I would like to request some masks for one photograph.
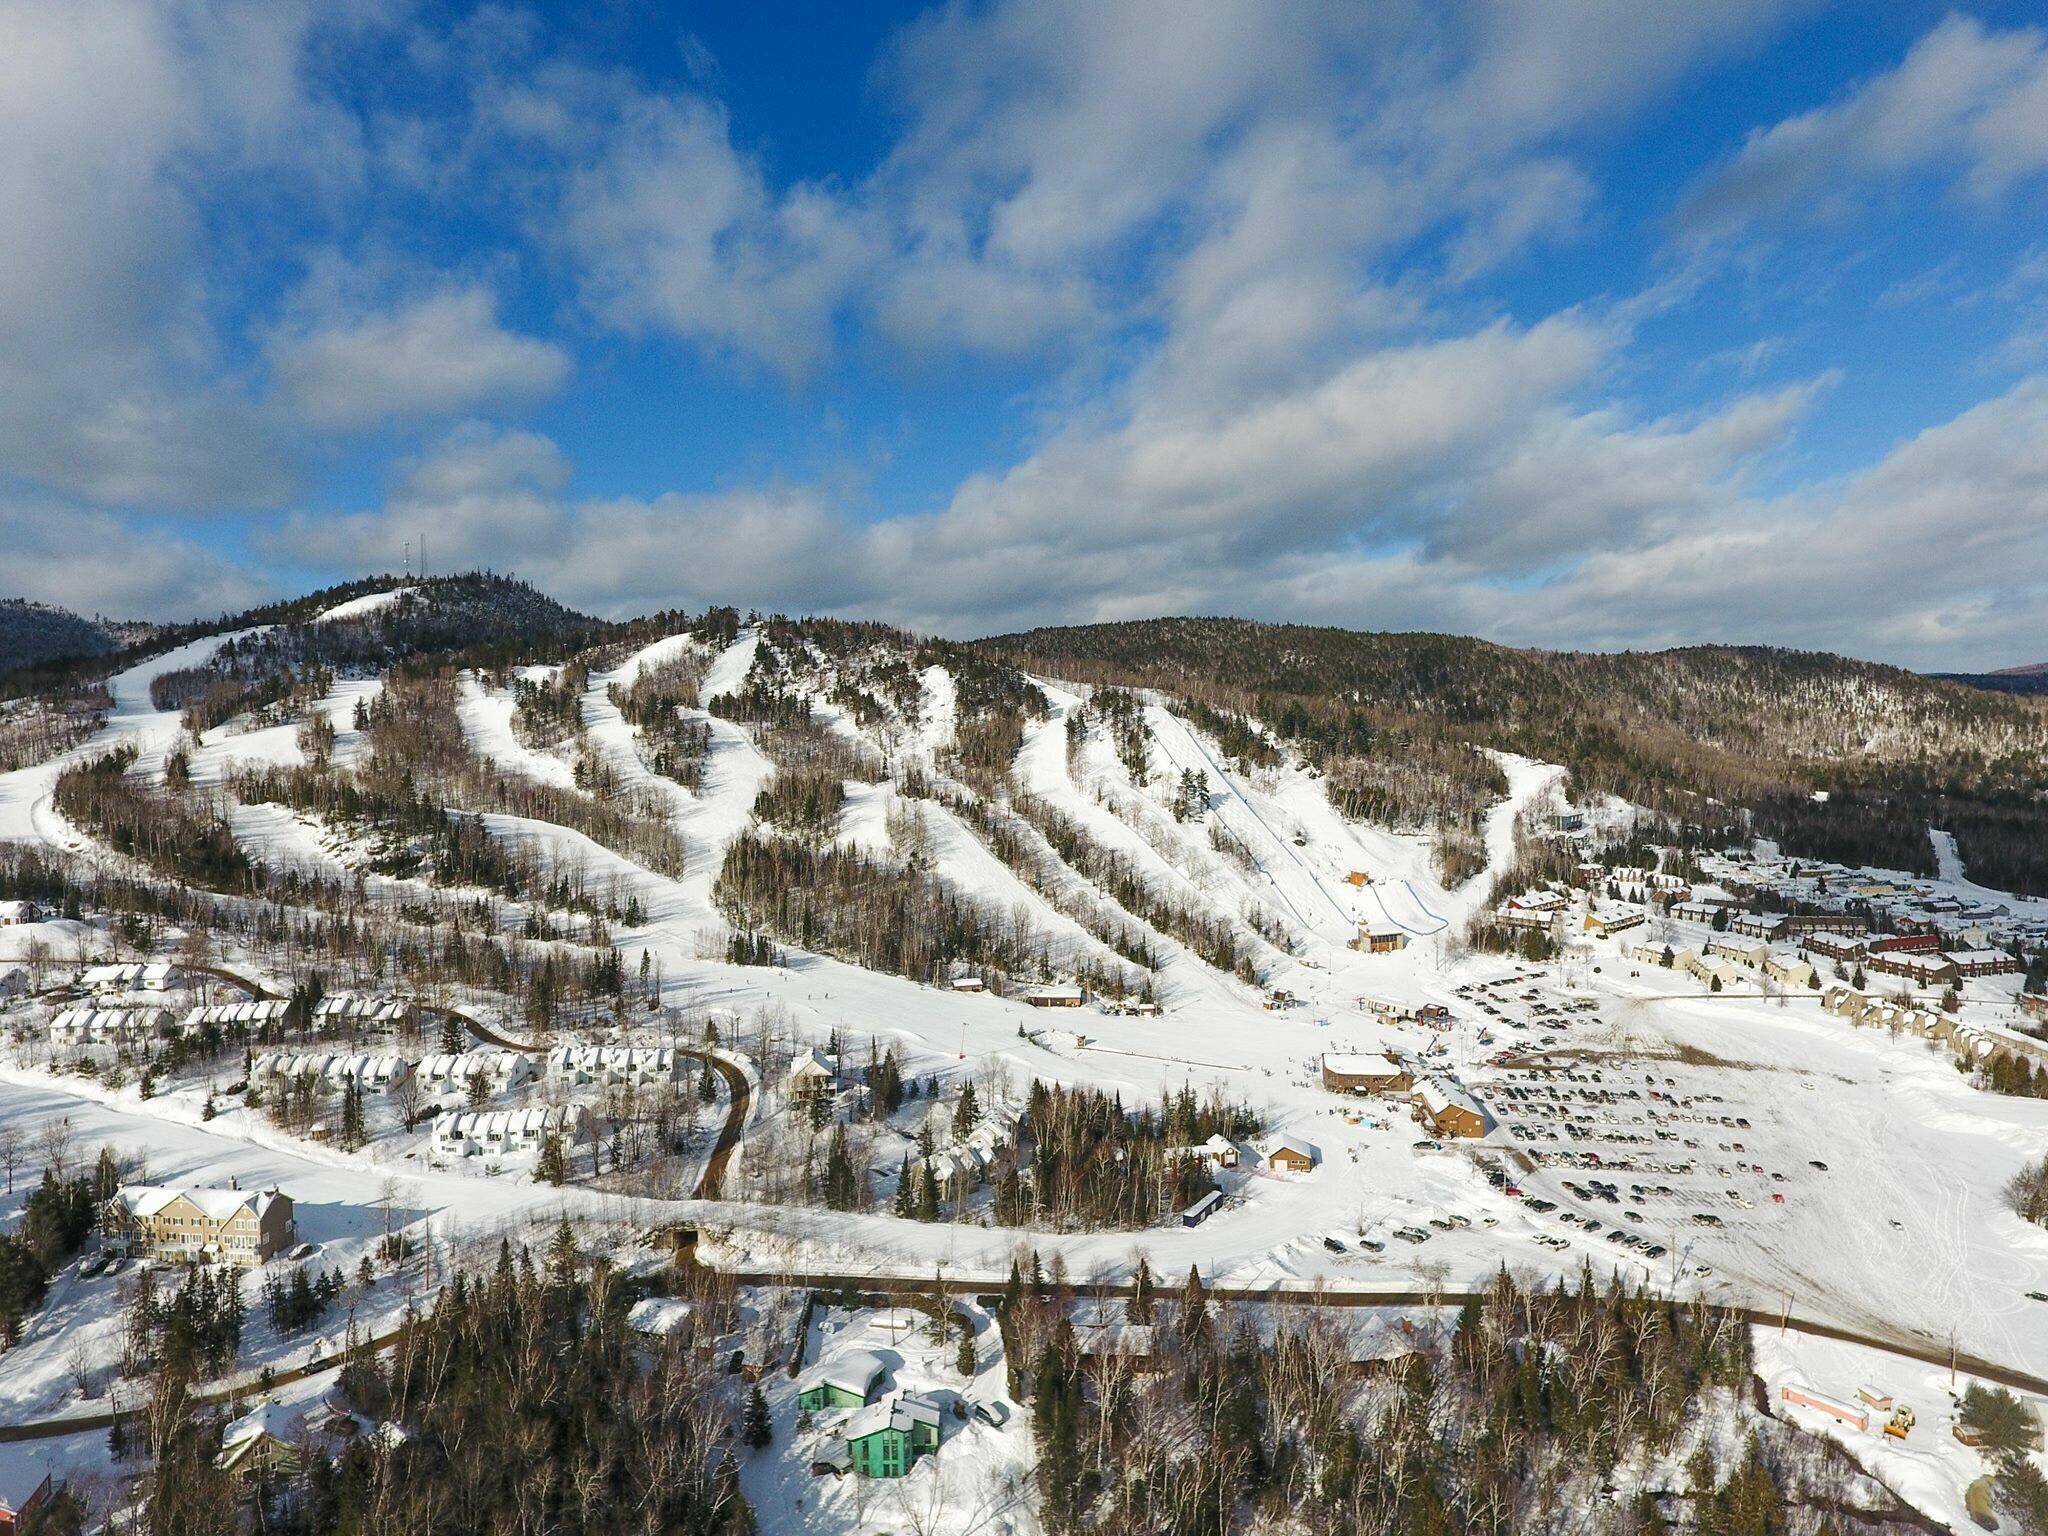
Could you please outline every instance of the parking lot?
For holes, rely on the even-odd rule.
[[[1475,1041],[1496,1063],[1562,1048],[1585,1036],[1588,1026],[1598,1024],[1598,1004],[1592,998],[1572,995],[1557,988],[1553,979],[1523,968],[1518,968],[1514,974],[1494,981],[1462,985],[1454,991],[1477,1030]]]
[[[1600,1002],[1539,985],[1532,974],[1520,972],[1493,982],[1468,984],[1457,993],[1481,1025],[1481,1043],[1499,1045],[1471,1078],[1498,1123],[1478,1171],[1496,1190],[1518,1200],[1545,1227],[1536,1240],[1556,1250],[1590,1243],[1706,1275],[1710,1266],[1685,1261],[1693,1237],[1774,1223],[1796,1200],[1802,1183],[1831,1173],[1825,1161],[1766,1156],[1752,1125],[1753,1106],[1730,1099],[1730,1075],[1669,1062],[1584,1061],[1570,1053],[1609,1037]]]

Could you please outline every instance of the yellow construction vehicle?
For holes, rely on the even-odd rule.
[[[1916,1422],[1913,1409],[1908,1405],[1902,1403],[1895,1408],[1889,1419],[1883,1426],[1883,1433],[1888,1436],[1905,1440]]]

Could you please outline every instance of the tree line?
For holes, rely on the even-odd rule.
[[[1270,1529],[1394,1536],[1497,1536],[1559,1529],[1638,1536],[1681,1528],[1719,1536],[1842,1531],[1829,1508],[1850,1473],[1845,1456],[1824,1442],[1745,1412],[1752,1371],[1747,1327],[1706,1308],[1582,1273],[1548,1287],[1530,1287],[1502,1272],[1483,1296],[1464,1304],[1446,1338],[1422,1326],[1359,1357],[1340,1314],[1311,1306],[1265,1309],[1216,1302],[1194,1270],[1176,1291],[1159,1288],[1141,1261],[1138,1292],[1118,1320],[1137,1329],[1116,1343],[1101,1339],[1064,1288],[1064,1274],[1039,1271],[1014,1272],[1000,1316],[1016,1389],[1032,1402],[1041,1516],[1054,1535],[1215,1536]],[[1650,1472],[1627,1497],[1608,1498],[1625,1468],[1674,1464],[1676,1472]],[[1882,1510],[1858,1509],[1855,1529],[1887,1529]],[[1707,1432],[1733,1418],[1737,1435]]]

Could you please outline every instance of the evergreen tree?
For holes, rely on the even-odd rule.
[[[111,1148],[102,1146],[96,1159],[93,1180],[93,1200],[96,1209],[104,1209],[106,1205],[118,1192],[121,1181],[119,1167]]]
[[[1005,1167],[998,1179],[995,1200],[995,1219],[1000,1225],[1015,1226],[1022,1224],[1030,1215],[1020,1174],[1012,1163]]]
[[[953,1127],[955,1140],[963,1140],[974,1130],[980,1119],[980,1111],[973,1082],[970,1080],[963,1085],[954,1115]]]
[[[2009,1454],[2001,1458],[1995,1480],[1995,1486],[2001,1503],[2016,1515],[2019,1528],[2027,1536],[2039,1536],[2048,1530],[2048,1481],[2028,1457],[2017,1454]]]
[[[557,1286],[569,1286],[576,1278],[576,1231],[569,1224],[569,1218],[565,1216],[555,1226],[555,1235],[548,1239],[548,1282]]]
[[[351,1079],[344,1082],[340,1136],[341,1145],[351,1150],[361,1147],[367,1139],[362,1089],[358,1081]]]
[[[827,1155],[824,1178],[826,1203],[831,1209],[845,1211],[864,1209],[867,1205],[865,1180],[853,1164],[848,1150],[845,1126],[835,1126]]]
[[[768,1403],[761,1387],[756,1383],[749,1392],[742,1418],[740,1436],[742,1443],[753,1449],[763,1448],[772,1442],[773,1430]]]
[[[710,1507],[719,1512],[718,1536],[757,1536],[758,1522],[752,1507],[741,1490],[738,1464],[728,1449],[721,1460],[714,1476],[714,1492]]]
[[[544,1141],[536,1161],[535,1179],[559,1187],[567,1182],[569,1174],[565,1149],[560,1134],[550,1133]]]
[[[454,1056],[461,1054],[464,1048],[464,1034],[461,1026],[453,1014],[444,1015],[440,1040],[440,1049],[442,1054]]]
[[[1051,1344],[1042,1349],[1033,1381],[1034,1428],[1039,1456],[1038,1473],[1042,1507],[1048,1526],[1057,1532],[1076,1529],[1083,1469],[1081,1454],[1081,1419],[1083,1408],[1079,1383],[1065,1371],[1063,1361],[1073,1356]],[[1063,1318],[1059,1326],[1061,1342],[1071,1342],[1071,1326]]]
[[[1206,1291],[1197,1267],[1191,1264],[1187,1279],[1182,1289],[1179,1323],[1179,1328],[1184,1339],[1192,1341],[1206,1333],[1209,1321]]]

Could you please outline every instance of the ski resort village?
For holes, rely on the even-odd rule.
[[[1960,839],[1924,823],[1912,869],[1796,853],[1798,827],[1688,816],[1541,757],[1448,739],[1343,754],[1211,695],[1063,673],[1026,641],[965,648],[873,626],[707,612],[604,627],[547,610],[515,631],[492,615],[537,593],[482,580],[339,594],[154,647],[63,684],[86,703],[68,743],[0,775],[0,1530],[294,1529],[340,1501],[403,1531],[528,1529],[495,1509],[608,1500],[623,1530],[976,1533],[1123,1530],[1528,1528],[1542,1507],[1607,1509],[1623,1529],[1961,1529],[2032,1518],[2048,1380],[2048,902],[1982,884]],[[10,706],[8,730],[58,706],[48,694]]]

